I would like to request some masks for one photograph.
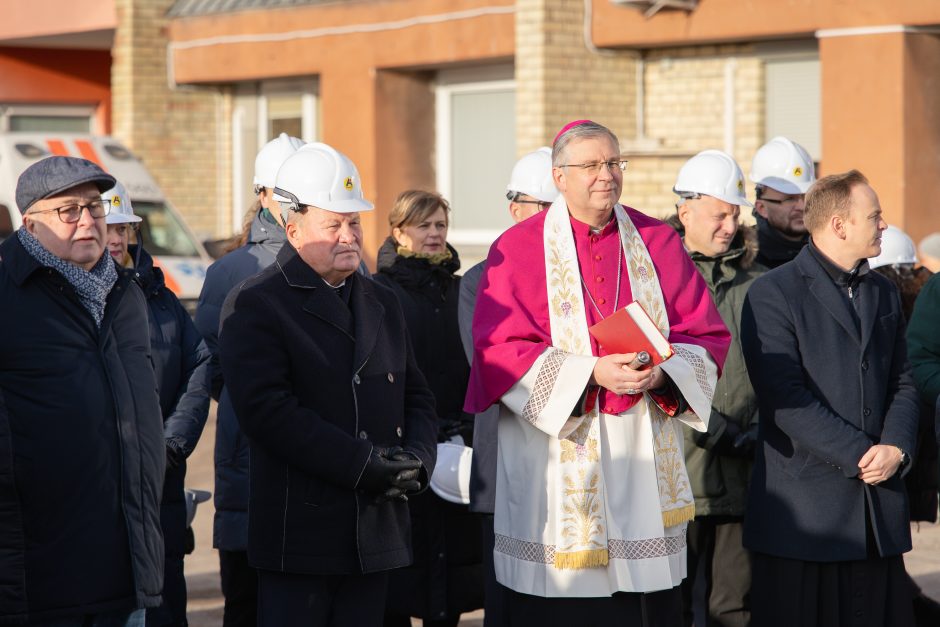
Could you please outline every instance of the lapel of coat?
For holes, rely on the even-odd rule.
[[[845,330],[848,335],[857,342],[861,340],[852,314],[847,307],[851,306],[839,292],[838,289],[819,262],[814,257],[807,246],[797,256],[796,261],[803,274],[807,278],[809,290],[830,314]]]
[[[353,313],[355,328],[354,370],[358,372],[369,358],[373,351],[379,334],[384,324],[385,314],[385,308],[375,295],[372,280],[354,273],[350,278],[353,282],[351,286],[349,308]]]
[[[324,281],[297,253],[290,243],[285,243],[277,254],[276,262],[288,284],[292,287],[306,290],[308,293],[302,307],[304,311],[317,317],[336,328],[354,340],[353,323],[351,311]]]
[[[858,292],[859,306],[858,311],[860,320],[861,340],[861,346],[863,352],[871,338],[874,324],[877,317],[879,303],[878,302],[879,291],[872,277],[862,277],[858,285]]]

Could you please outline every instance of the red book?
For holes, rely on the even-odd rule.
[[[590,327],[589,332],[608,353],[631,353],[645,351],[650,355],[650,367],[662,363],[673,355],[672,346],[656,326],[642,306],[635,301],[605,319]]]

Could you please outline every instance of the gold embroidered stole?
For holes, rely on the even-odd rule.
[[[608,562],[605,484],[600,454],[599,409],[596,404],[574,431],[560,441],[556,488],[559,501],[557,511],[548,513],[554,517],[556,533],[554,567],[561,569],[606,566]],[[553,346],[566,352],[581,355],[592,355],[577,255],[566,203],[560,197],[548,211],[543,230],[550,324]],[[664,527],[673,526],[690,520],[694,515],[694,504],[674,423],[655,403],[648,399],[640,417],[649,414],[652,424],[654,457]],[[615,209],[633,297],[643,306],[667,338],[669,331],[662,291],[647,248],[623,208],[618,204]]]

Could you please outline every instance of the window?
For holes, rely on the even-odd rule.
[[[504,230],[512,224],[505,195],[505,186],[517,157],[515,135],[515,85],[512,66],[443,71],[438,74],[436,99],[437,177],[438,190],[450,201],[453,212],[448,240],[457,247],[486,248]]]
[[[262,146],[282,132],[298,137],[308,142],[318,140],[317,107],[317,80],[313,77],[308,78],[237,84],[235,90],[232,125],[233,141],[233,211],[230,230],[234,233],[240,231],[245,213],[254,202],[253,181],[255,157]]]
[[[810,43],[778,44],[775,49],[765,55],[765,142],[780,134],[804,146],[816,162],[821,161],[821,96],[819,56],[815,41]]]
[[[6,106],[0,105],[0,130],[5,131],[32,132],[54,132],[58,133],[69,132],[88,134],[96,131],[95,118],[95,108],[87,106],[54,106],[32,105],[14,105]]]

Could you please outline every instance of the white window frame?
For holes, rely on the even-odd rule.
[[[485,68],[464,68],[439,72],[435,88],[436,168],[437,188],[440,194],[446,198],[451,198],[452,187],[451,136],[450,132],[452,119],[451,102],[452,95],[462,93],[478,93],[502,90],[516,92],[516,82],[514,78],[502,78],[507,75],[513,76],[513,66],[494,66]],[[502,233],[504,229],[462,229],[455,227],[448,232],[448,241],[455,245],[477,246],[482,245],[488,246]],[[444,128],[448,132],[440,132]]]
[[[85,118],[89,119],[89,134],[103,134],[97,116],[97,107],[90,105],[26,105],[16,104],[4,105],[0,104],[0,132],[10,132],[10,117],[17,116],[58,117]]]
[[[318,140],[319,129],[317,109],[318,105],[319,81],[317,76],[308,76],[300,78],[281,79],[250,83],[254,86],[257,114],[254,122],[257,130],[257,143],[258,149],[272,138],[267,137],[268,117],[268,97],[276,95],[301,95],[301,139],[308,142]],[[241,109],[235,105],[232,112],[231,136],[232,142],[232,230],[237,231],[240,227],[245,210],[251,204],[245,191],[245,181],[252,176],[251,172],[244,172],[244,155],[246,148],[242,140],[242,130],[246,122]]]

